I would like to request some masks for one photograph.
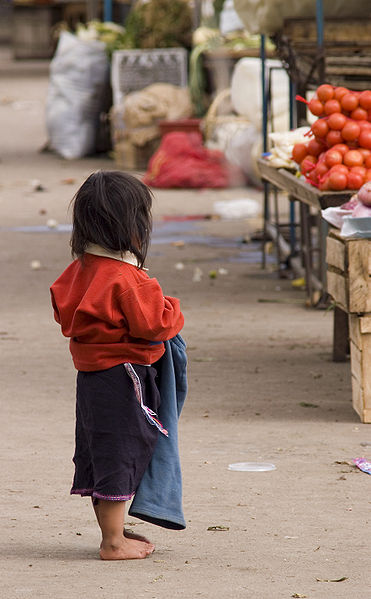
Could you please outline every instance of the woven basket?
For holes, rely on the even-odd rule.
[[[228,123],[241,123],[241,125],[246,125],[251,122],[246,117],[235,114],[226,114],[218,115],[218,111],[223,102],[225,102],[231,95],[231,88],[226,88],[217,94],[217,95],[211,104],[205,117],[203,123],[204,138],[206,142],[212,138],[214,130],[217,126]]]

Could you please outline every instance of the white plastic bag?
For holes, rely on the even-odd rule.
[[[84,41],[67,32],[62,32],[55,55],[50,66],[50,79],[46,107],[46,124],[49,137],[50,148],[66,159],[76,159],[94,153],[96,149],[96,143],[99,127],[99,117],[104,108],[104,102],[109,84],[109,63],[105,50],[105,44],[96,40]]]
[[[234,136],[230,139],[225,151],[225,156],[229,162],[241,168],[244,173],[247,177],[249,184],[259,187],[261,186],[261,179],[257,165],[257,161],[260,157],[262,152],[262,137],[260,132],[256,129],[254,125],[248,125],[236,132]]]
[[[234,8],[234,0],[225,0],[223,6],[220,16],[219,28],[222,35],[225,35],[231,32],[239,30],[244,29],[244,25],[241,20]]]
[[[237,62],[233,72],[231,84],[231,98],[234,110],[239,114],[247,117],[250,122],[254,124],[257,129],[261,129],[262,125],[262,105],[261,82],[261,63],[260,59],[254,58],[243,58]],[[289,127],[289,79],[287,74],[283,69],[280,61],[274,60],[267,60],[266,64],[267,68],[272,67],[276,67],[272,72],[272,103],[273,123],[275,131],[287,131]]]

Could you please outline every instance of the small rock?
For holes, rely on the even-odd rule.
[[[30,184],[33,191],[44,191],[45,189],[40,180],[36,179],[32,180],[31,180]]]
[[[38,260],[32,260],[30,264],[30,268],[33,270],[37,270],[41,269],[41,262]]]
[[[58,222],[55,219],[51,218],[47,220],[46,224],[48,228],[56,228],[58,226]]]
[[[192,280],[194,282],[200,282],[202,278],[203,274],[203,271],[198,267],[197,266],[194,270]]]

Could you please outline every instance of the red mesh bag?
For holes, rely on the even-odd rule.
[[[160,146],[150,160],[143,181],[149,186],[161,188],[222,188],[245,184],[246,180],[241,170],[237,167],[228,163],[222,152],[208,149],[202,145],[202,137],[200,133],[171,132],[164,136]]]

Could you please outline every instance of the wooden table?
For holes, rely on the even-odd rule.
[[[327,293],[325,251],[328,227],[321,215],[321,210],[330,207],[340,206],[349,200],[354,192],[349,190],[337,192],[329,191],[320,191],[305,181],[304,177],[298,177],[292,171],[282,168],[271,167],[268,160],[262,159],[258,161],[259,172],[263,180],[276,191],[279,190],[287,192],[290,201],[295,201],[299,202],[300,214],[299,223],[294,224],[300,228],[300,237],[299,250],[301,266],[304,270],[307,294],[309,300],[313,306],[323,303]],[[271,231],[278,241],[281,225],[277,209],[275,211],[275,223],[271,220],[269,208],[264,208],[264,237],[267,231]],[[269,189],[265,198],[265,204],[269,202]]]

